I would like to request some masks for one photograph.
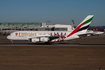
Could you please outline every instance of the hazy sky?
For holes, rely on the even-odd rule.
[[[105,0],[0,0],[0,22],[44,22],[51,21],[52,24],[71,24],[71,19],[73,19],[75,23],[75,27],[76,26],[88,15],[94,15],[94,18],[93,18],[91,26],[105,26]]]

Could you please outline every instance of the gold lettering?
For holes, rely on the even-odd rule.
[[[19,36],[37,36],[36,33],[19,33]]]
[[[25,36],[28,36],[28,33],[25,33]]]
[[[34,36],[33,33],[29,33],[29,36]]]
[[[20,37],[20,32],[19,35]]]
[[[36,36],[36,33],[34,33],[34,36]]]

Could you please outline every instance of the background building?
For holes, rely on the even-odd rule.
[[[70,31],[74,29],[75,28],[70,25],[64,25],[60,24],[56,24],[54,25],[49,25],[43,26],[38,29],[40,31]]]
[[[11,32],[18,31],[28,31],[26,30],[33,31],[71,31],[75,29],[74,24],[74,23],[71,25],[64,25],[60,24],[50,25],[46,25],[46,23],[0,23],[0,34],[10,34]],[[105,33],[105,26],[93,27],[91,27],[90,25],[89,30],[91,30],[96,32],[99,31],[97,32],[104,31]],[[94,30],[92,30],[92,29],[93,29]]]
[[[29,30],[34,31],[38,31],[38,28],[45,26],[46,26],[46,23],[19,23],[15,22],[17,23],[0,23],[0,34],[9,34],[15,31],[22,31]]]
[[[38,28],[46,25],[46,23],[0,23],[0,30],[37,30]]]

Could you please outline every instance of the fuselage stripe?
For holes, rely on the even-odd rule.
[[[68,37],[72,35],[77,32],[80,28],[85,22],[83,22],[83,23],[79,25],[76,29],[67,36]]]
[[[82,28],[81,28],[76,32],[80,32],[79,31],[87,29],[89,26],[89,25]]]

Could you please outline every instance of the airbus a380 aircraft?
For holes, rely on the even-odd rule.
[[[88,15],[74,30],[70,32],[71,31],[18,31],[11,33],[8,37],[7,35],[7,39],[12,40],[10,41],[17,40],[26,40],[30,41],[34,43],[41,42],[46,42],[50,44],[53,44],[54,41],[66,40],[77,39],[75,38],[80,38],[81,34],[82,35],[88,34],[87,31],[88,28],[94,16],[95,15]]]

